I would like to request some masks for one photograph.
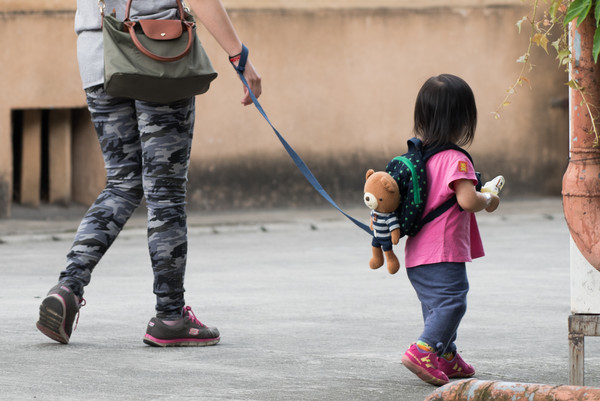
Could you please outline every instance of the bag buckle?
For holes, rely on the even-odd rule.
[[[98,0],[98,7],[103,18],[104,14],[105,8],[106,7],[105,0]]]

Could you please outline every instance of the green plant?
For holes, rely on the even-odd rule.
[[[516,93],[517,88],[527,84],[531,87],[530,80],[525,76],[535,67],[531,62],[531,52],[534,46],[540,47],[549,55],[548,45],[555,49],[559,67],[564,67],[567,71],[571,62],[571,52],[569,46],[568,26],[572,22],[578,26],[587,18],[594,18],[596,28],[593,43],[593,59],[597,63],[600,52],[600,0],[542,0],[548,7],[541,13],[539,12],[541,0],[532,0],[532,12],[530,16],[525,16],[515,24],[520,34],[524,24],[530,26],[531,31],[527,51],[516,60],[523,65],[517,79],[509,88],[505,97],[502,102],[493,114],[496,119],[500,118],[500,111],[510,104],[510,97]],[[595,136],[594,146],[599,146],[599,135],[597,127],[598,119],[598,108],[589,102],[586,96],[585,89],[575,79],[570,79],[566,84],[571,88],[579,92],[582,99],[581,106],[586,107],[589,114],[592,118],[592,132]]]
[[[577,26],[579,26],[588,16],[593,7],[594,11],[594,16],[596,28],[593,43],[593,53],[594,61],[597,63],[600,52],[600,31],[599,27],[600,23],[600,2],[593,0],[575,0],[571,2],[564,0],[554,0],[555,3],[569,2],[563,24],[566,25],[577,18]]]

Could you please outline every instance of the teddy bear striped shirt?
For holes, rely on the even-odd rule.
[[[374,211],[371,211],[371,215],[373,226],[373,233],[376,238],[390,238],[393,230],[400,228],[399,221],[395,213],[385,213]]]

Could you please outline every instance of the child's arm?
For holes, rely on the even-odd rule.
[[[499,205],[500,199],[498,196],[492,193],[481,193],[476,191],[475,186],[471,180],[465,179],[460,179],[453,182],[454,189],[456,193],[458,203],[462,209],[471,212],[478,212],[485,209],[488,212],[492,212],[496,210]]]

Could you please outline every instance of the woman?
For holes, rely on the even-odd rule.
[[[154,292],[157,298],[156,315],[149,321],[144,342],[152,346],[213,345],[219,342],[220,334],[216,328],[209,328],[198,321],[184,299],[184,280],[187,251],[187,231],[185,205],[187,176],[195,115],[194,97],[167,104],[159,104],[110,96],[104,90],[102,22],[98,4],[109,10],[115,10],[117,18],[124,19],[126,0],[78,0],[75,27],[78,36],[77,49],[81,77],[93,123],[100,143],[107,173],[107,185],[83,218],[67,258],[66,268],[60,273],[59,282],[49,292],[40,307],[40,316],[37,326],[41,332],[54,340],[67,344],[70,339],[73,323],[84,301],[83,297],[84,287],[89,284],[93,270],[144,197],[148,210],[148,244],[154,276]],[[189,4],[200,21],[229,56],[234,65],[238,62],[242,44],[220,0],[190,0]],[[178,19],[177,0],[132,1],[131,19]],[[255,95],[261,94],[261,79],[248,59],[243,74]],[[243,105],[250,105],[253,101],[244,85]]]

